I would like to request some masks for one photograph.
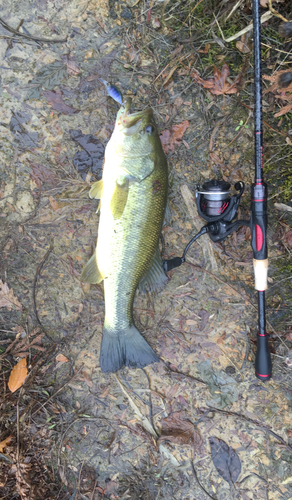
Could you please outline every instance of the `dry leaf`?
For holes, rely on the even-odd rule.
[[[242,53],[246,53],[250,52],[250,50],[248,46],[242,41],[238,41],[236,42],[236,46]]]
[[[171,131],[167,130],[163,131],[160,137],[163,149],[166,154],[170,151],[174,151],[176,146],[179,146],[181,142],[183,135],[185,131],[189,126],[189,121],[185,120],[179,124],[173,126]]]
[[[228,66],[225,62],[222,67],[221,72],[220,72],[215,65],[214,69],[214,73],[212,77],[206,80],[204,80],[200,77],[199,73],[194,69],[190,76],[194,79],[205,88],[209,89],[212,94],[218,95],[233,94],[238,92],[236,86],[240,81],[240,74],[236,77],[232,84],[227,83],[227,79],[230,75],[230,71]]]
[[[292,212],[292,207],[288,205],[281,203],[275,203],[274,205],[277,210]]]
[[[260,0],[260,5],[265,8],[268,8],[269,6],[269,0]],[[284,1],[285,0],[272,0],[272,3],[276,3],[274,2],[280,3]]]
[[[12,311],[14,305],[15,306],[16,306],[18,310],[22,310],[22,306],[18,300],[14,295],[13,290],[8,288],[8,285],[0,280],[0,308],[5,307]]]
[[[163,84],[163,87],[166,87],[169,81],[174,73],[178,67],[178,65],[177,65],[170,69],[170,70],[168,74],[169,75],[164,76],[163,74],[163,79],[164,77],[166,78]]]
[[[284,239],[286,243],[286,245],[292,247],[292,230],[289,231],[285,234]]]
[[[208,53],[210,48],[210,44],[209,43],[207,44],[206,45],[204,49],[199,49],[198,52],[201,53],[206,54]]]
[[[49,202],[51,206],[54,211],[58,210],[60,207],[60,206],[54,197],[50,196],[49,197]]]
[[[53,90],[43,91],[43,93],[52,108],[53,109],[60,112],[65,114],[72,115],[78,112],[79,111],[72,107],[67,105],[63,100],[62,92],[61,92],[60,88],[55,91]]]
[[[32,170],[30,175],[31,175],[32,180],[36,183],[38,187],[41,187],[42,183],[52,186],[56,185],[58,182],[58,178],[54,172],[48,168],[43,166],[44,165],[36,164],[32,164],[31,166]]]
[[[11,435],[5,439],[4,440],[0,442],[0,453],[3,453],[3,449],[8,445],[10,444],[14,436],[12,435]]]
[[[68,358],[62,354],[61,353],[56,356],[56,361],[59,362],[68,362]]]
[[[72,75],[77,75],[81,72],[79,68],[75,62],[71,60],[67,60],[66,62],[67,68],[68,73]]]
[[[27,375],[27,363],[26,358],[22,358],[14,367],[11,372],[8,383],[9,388],[12,393],[22,386],[24,382]]]
[[[284,106],[281,110],[274,115],[274,117],[278,117],[283,115],[287,113],[292,110],[292,104],[287,104],[289,105]]]
[[[202,447],[202,439],[199,432],[192,423],[188,420],[186,418],[182,412],[175,412],[170,416],[165,418],[160,421],[162,428],[160,437],[158,441],[159,444],[164,441],[167,440],[173,443],[181,445],[191,445],[196,451]]]

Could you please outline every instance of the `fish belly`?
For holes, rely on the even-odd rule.
[[[158,360],[157,356],[135,327],[132,315],[133,302],[136,289],[142,278],[148,270],[155,251],[158,245],[166,204],[167,178],[165,173],[154,172],[142,182],[130,182],[127,202],[122,217],[115,219],[111,212],[110,197],[105,195],[102,201],[96,252],[98,267],[104,279],[105,309],[105,319],[101,351],[101,369],[106,372],[116,371],[124,365],[131,367],[141,367]],[[157,190],[158,185],[161,189]]]

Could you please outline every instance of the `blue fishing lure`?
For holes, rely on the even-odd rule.
[[[106,81],[100,78],[98,78],[100,82],[104,84],[107,90],[108,95],[121,105],[123,105],[123,100],[122,95],[118,88],[114,85],[110,84]]]

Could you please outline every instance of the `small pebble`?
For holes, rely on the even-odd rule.
[[[287,23],[282,23],[279,27],[279,33],[283,38],[287,38],[292,36],[292,22],[285,22]]]
[[[289,86],[292,82],[292,72],[288,71],[288,72],[283,73],[279,76],[278,81],[278,87],[281,88],[285,88]]]
[[[225,372],[229,375],[231,375],[235,373],[235,368],[232,366],[227,366],[225,370]]]

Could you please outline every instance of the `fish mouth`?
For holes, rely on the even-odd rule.
[[[118,119],[118,125],[124,128],[124,127],[128,129],[128,128],[132,127],[138,123],[141,119],[148,115],[152,114],[152,110],[151,108],[147,108],[144,110],[132,113],[130,112],[131,108],[132,99],[129,97],[125,99],[123,109],[122,107],[121,113]]]

